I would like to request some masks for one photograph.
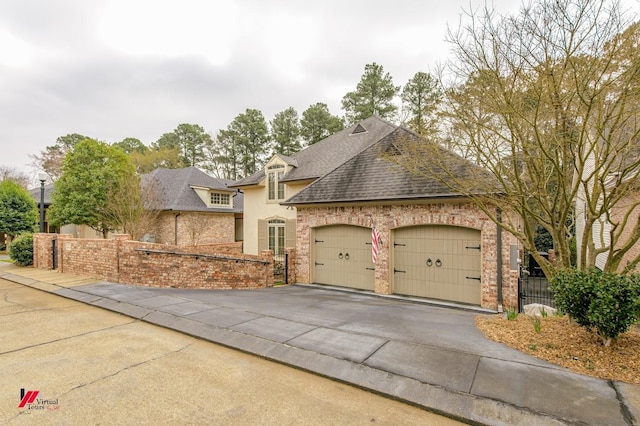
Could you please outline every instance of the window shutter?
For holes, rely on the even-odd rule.
[[[268,229],[267,228],[267,220],[258,220],[258,228],[257,232],[258,238],[258,253],[264,250],[268,250],[267,233]]]
[[[285,248],[296,248],[296,226],[297,222],[294,218],[294,220],[287,220],[285,226]]]

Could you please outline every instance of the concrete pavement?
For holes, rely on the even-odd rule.
[[[0,279],[0,316],[5,325],[0,331],[0,369],[3,373],[0,397],[0,425],[201,425],[322,425],[351,424],[457,426],[459,422],[373,393],[202,340],[89,305]],[[39,393],[33,402],[28,398],[22,407],[21,388],[28,394]]]
[[[633,425],[640,421],[640,388],[629,384],[601,380],[573,373],[486,339],[475,329],[474,318],[479,313],[438,307],[396,299],[382,298],[357,292],[345,292],[307,286],[286,286],[253,291],[158,289],[94,281],[59,273],[5,265],[0,267],[0,277],[12,281],[113,311],[318,374],[424,407],[429,410],[469,422],[494,425],[547,424]]]

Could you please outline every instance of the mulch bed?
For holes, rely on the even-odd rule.
[[[609,347],[604,346],[600,337],[594,332],[590,332],[573,322],[566,316],[561,317],[553,316],[541,318],[539,334],[535,331],[533,320],[525,315],[519,315],[515,320],[508,320],[501,316],[481,316],[476,319],[476,326],[486,337],[532,356],[566,368],[574,372],[607,380],[612,380],[635,384],[640,384],[640,326],[636,325],[613,341]]]

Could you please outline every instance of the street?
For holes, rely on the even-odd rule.
[[[0,279],[0,315],[2,322],[0,333],[0,369],[3,378],[0,396],[0,424],[219,424],[230,425],[279,424],[407,424],[450,425],[459,423],[412,406],[350,386],[124,316]]]

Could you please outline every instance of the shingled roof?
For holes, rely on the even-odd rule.
[[[313,183],[283,203],[287,205],[352,202],[407,200],[460,197],[460,192],[454,191],[437,178],[428,177],[428,173],[414,174],[389,159],[394,155],[402,155],[403,148],[412,144],[430,143],[406,128],[397,127],[394,131],[349,160],[342,165]],[[424,167],[446,167],[448,171],[458,177],[478,184],[478,191],[486,191],[486,184],[493,182],[492,176],[485,170],[463,158],[443,149],[437,148],[440,157],[437,163],[427,158],[422,159]]]
[[[143,176],[143,182],[154,181],[153,185],[157,185],[159,193],[163,201],[161,210],[216,212],[243,212],[243,195],[228,186],[236,181],[218,179],[210,176],[195,167],[188,167],[179,169],[173,169],[159,168]],[[233,209],[225,208],[211,208],[206,206],[191,186],[232,193],[233,199]]]
[[[285,174],[281,181],[286,182],[300,181],[316,179],[328,173],[349,159],[394,130],[394,125],[376,116],[372,116],[354,125],[324,139],[288,157],[280,156],[290,165],[295,166]],[[265,173],[263,169],[235,183],[231,187],[243,187],[257,185],[264,179]]]

